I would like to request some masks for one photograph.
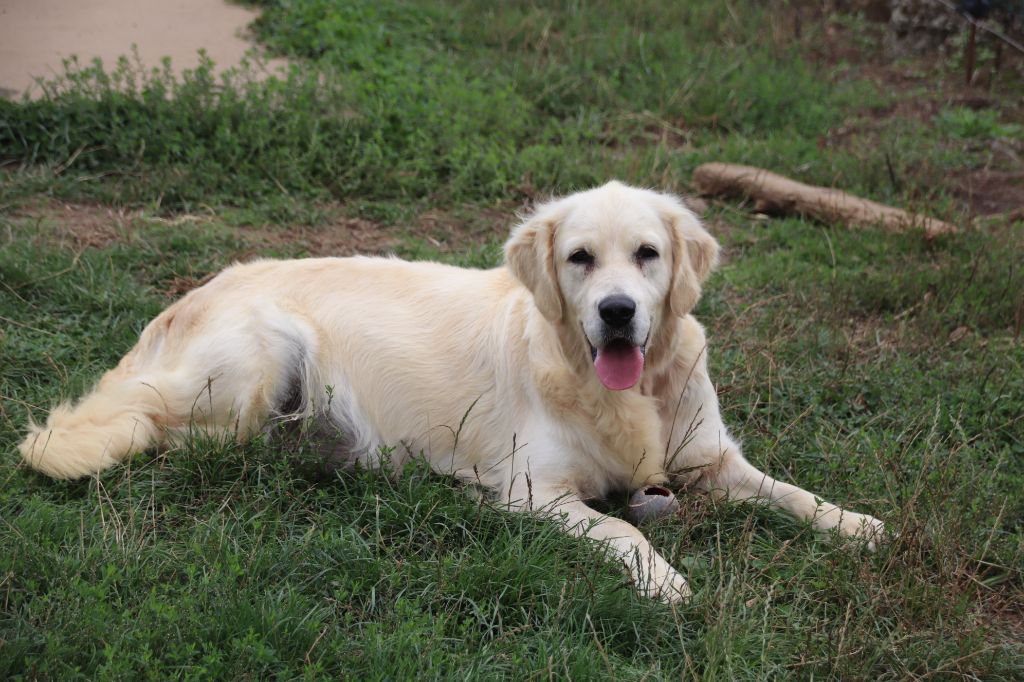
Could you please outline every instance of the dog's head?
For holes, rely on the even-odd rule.
[[[689,209],[673,196],[614,182],[543,204],[514,229],[504,249],[508,266],[532,293],[538,309],[550,321],[576,330],[592,357],[597,375],[604,386],[615,391],[630,388],[641,378],[648,344],[667,316],[685,316],[698,301],[702,284],[718,260],[718,244]]]

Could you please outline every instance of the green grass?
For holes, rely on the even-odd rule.
[[[835,38],[812,16],[793,34],[791,4],[651,2],[634,3],[268,2],[256,29],[264,43],[295,62],[287,81],[260,84],[241,74],[216,83],[205,66],[183,79],[133,68],[73,68],[41,101],[0,104],[0,398],[0,675],[14,679],[260,678],[884,679],[925,678],[1019,679],[1024,673],[1024,344],[1024,247],[1019,224],[994,215],[959,235],[935,240],[818,225],[799,219],[753,221],[744,207],[714,203],[705,218],[726,247],[726,260],[696,311],[710,333],[710,361],[727,419],[755,464],[838,503],[882,517],[900,536],[874,555],[813,539],[807,526],[762,509],[683,495],[681,516],[644,527],[654,544],[692,580],[694,602],[674,609],[636,597],[615,564],[546,523],[501,513],[446,479],[414,466],[395,479],[368,472],[325,479],[302,444],[261,441],[242,446],[199,439],[161,455],[145,455],[90,482],[54,483],[20,467],[14,448],[30,416],[40,419],[55,401],[78,395],[131,346],[140,330],[184,286],[240,257],[308,255],[318,242],[293,239],[295,223],[312,224],[305,234],[340,240],[344,213],[398,228],[400,255],[493,266],[512,213],[527,198],[614,178],[686,192],[693,166],[712,159],[756,164],[960,221],[964,213],[951,177],[1004,162],[989,143],[1019,140],[1013,84],[996,83],[986,112],[943,105],[925,117],[900,109],[927,96],[914,89],[891,95],[858,74],[858,64],[815,65],[812,48]],[[89,242],[82,207],[65,214],[55,199],[129,209],[118,231]],[[859,21],[837,23],[869,57],[880,38]],[[422,224],[438,214],[454,224],[445,244]],[[960,78],[931,63],[932,79]]]

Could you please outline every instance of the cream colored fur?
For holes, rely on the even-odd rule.
[[[740,500],[757,499],[811,522],[816,529],[877,540],[883,524],[869,516],[846,512],[793,485],[774,480],[750,465],[724,427],[707,367],[704,330],[689,313],[717,259],[718,245],[688,209],[674,197],[614,183],[543,204],[514,230],[506,246],[507,266],[485,271],[381,258],[326,258],[237,264],[169,307],[148,325],[136,346],[78,403],[55,408],[44,426],[32,426],[20,450],[28,464],[56,479],[89,476],[138,452],[181,437],[198,427],[245,439],[279,419],[313,419],[341,435],[344,458],[372,466],[380,463],[383,446],[394,446],[388,460],[396,466],[409,456],[425,456],[435,469],[489,486],[507,509],[547,514],[574,534],[601,541],[624,562],[640,592],[672,601],[689,595],[687,583],[633,525],[595,512],[583,500],[651,482],[684,485]],[[646,362],[639,383],[629,390],[609,391],[597,380],[588,344],[601,329],[596,302],[615,292],[636,300],[638,333],[647,333]],[[576,267],[567,259],[580,247],[596,255],[594,268]],[[634,254],[641,243],[657,249],[658,257],[641,265]]]

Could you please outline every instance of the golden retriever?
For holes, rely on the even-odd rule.
[[[789,483],[774,480],[748,463],[723,424],[707,366],[703,328],[690,314],[718,257],[718,244],[680,200],[669,195],[613,182],[540,205],[514,229],[505,247],[506,266],[488,270],[463,269],[435,263],[364,257],[261,261],[232,266],[161,313],[144,330],[136,346],[79,402],[54,408],[44,427],[33,425],[20,450],[29,465],[57,479],[93,475],[133,454],[189,433],[194,424],[243,440],[278,420],[314,421],[332,459],[372,466],[422,455],[436,470],[488,486],[507,510],[543,513],[574,534],[601,541],[624,562],[639,592],[671,601],[691,594],[686,581],[632,524],[598,513],[584,502],[612,491],[665,482],[739,500],[757,499],[810,522],[816,530],[863,538],[870,546],[882,536],[883,524],[871,516],[844,511]]]

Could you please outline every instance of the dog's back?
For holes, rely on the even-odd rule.
[[[454,469],[473,464],[453,459],[453,435],[474,401],[493,402],[498,371],[495,360],[508,358],[509,349],[494,347],[509,335],[495,332],[528,303],[528,293],[503,269],[486,271],[378,258],[324,258],[289,261],[262,261],[234,266],[165,310],[145,328],[136,346],[80,402],[55,407],[44,426],[32,425],[20,449],[26,462],[55,478],[76,478],[94,473],[194,428],[244,438],[260,430],[271,417],[327,419],[334,430],[343,434],[354,458],[375,457],[380,445],[404,442],[412,454],[442,452]]]

